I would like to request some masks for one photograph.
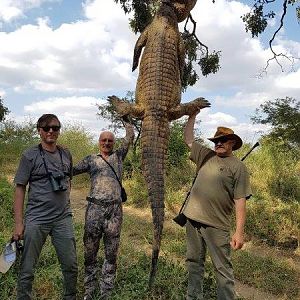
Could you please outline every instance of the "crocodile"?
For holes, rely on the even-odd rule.
[[[140,57],[143,49],[136,88],[134,104],[123,101],[116,96],[109,96],[108,100],[112,102],[119,116],[129,116],[142,119],[141,147],[142,151],[142,168],[148,191],[148,199],[150,203],[154,228],[154,234],[152,246],[152,260],[149,281],[150,288],[153,284],[157,269],[157,265],[162,235],[165,214],[164,197],[164,177],[169,137],[169,122],[185,115],[193,114],[198,110],[210,106],[209,102],[202,97],[188,103],[181,104],[181,79],[185,55],[184,44],[179,32],[178,23],[185,20],[198,0],[163,0],[152,22],[147,26],[138,39],[135,46],[133,58],[133,72],[138,66]]]

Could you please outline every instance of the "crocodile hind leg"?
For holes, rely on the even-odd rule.
[[[210,107],[210,103],[204,98],[200,97],[188,103],[181,104],[173,108],[168,111],[168,117],[169,121],[175,120],[180,118],[185,115],[191,115],[197,111],[201,109],[206,107]]]
[[[141,107],[135,104],[127,102],[123,100],[122,100],[116,96],[113,95],[108,97],[108,101],[112,103],[115,108],[117,112],[121,117],[130,115],[132,117],[140,119],[143,119],[144,113],[144,109]]]

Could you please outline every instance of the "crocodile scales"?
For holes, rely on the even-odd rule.
[[[184,44],[178,28],[178,23],[186,19],[197,0],[163,0],[161,5],[153,20],[142,33],[136,42],[133,59],[133,71],[137,68],[142,51],[143,52],[140,63],[138,80],[136,85],[135,104],[130,104],[114,96],[108,97],[115,107],[119,115],[124,116],[129,115],[142,120],[141,146],[142,150],[142,167],[148,190],[148,198],[151,206],[154,229],[154,235],[152,247],[152,262],[149,283],[150,288],[154,281],[161,242],[164,219],[164,177],[169,137],[169,122],[185,115],[189,115],[202,108],[210,106],[209,102],[203,98],[198,98],[189,103],[181,104],[181,78],[184,61]]]

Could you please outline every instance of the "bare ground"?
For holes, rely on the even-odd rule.
[[[254,253],[263,257],[273,257],[279,259],[288,263],[296,270],[300,273],[300,253],[293,251],[287,251],[281,250],[254,242],[250,241],[244,244],[243,250]],[[267,293],[261,290],[251,286],[241,283],[243,282],[236,281],[236,288],[237,294],[245,299],[250,300],[290,300],[285,296],[278,296]],[[87,202],[86,201],[86,196],[88,192],[86,189],[72,189],[71,194],[71,199],[72,207],[75,219],[78,222],[84,222],[85,210]],[[144,209],[139,209],[124,205],[124,215],[135,215],[141,218],[141,216],[146,219],[151,220],[151,214],[150,210]],[[172,227],[176,226],[172,221],[171,223],[172,217],[166,213],[165,227]]]

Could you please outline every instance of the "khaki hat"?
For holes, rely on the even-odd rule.
[[[225,127],[217,127],[217,130],[214,136],[214,137],[207,139],[213,142],[218,139],[223,138],[221,137],[226,137],[229,139],[235,140],[236,142],[232,149],[232,150],[236,150],[240,148],[241,147],[243,143],[241,139],[238,135],[234,134],[234,132],[232,129]]]
[[[16,259],[17,249],[15,240],[11,242],[6,244],[6,245],[4,248],[3,252],[0,257],[0,272],[2,273],[6,273],[10,268],[12,266]]]

